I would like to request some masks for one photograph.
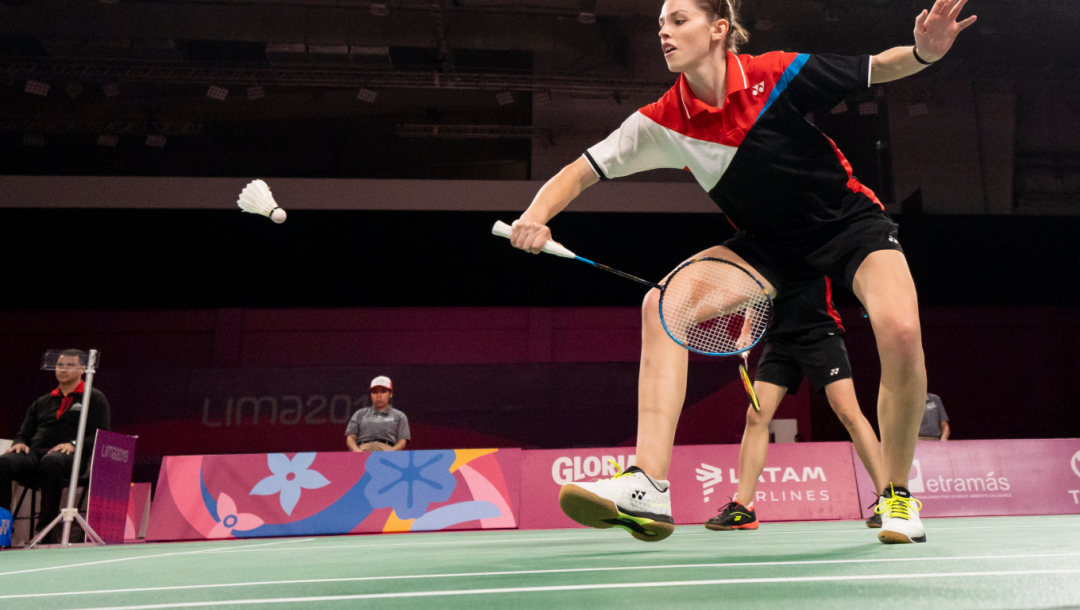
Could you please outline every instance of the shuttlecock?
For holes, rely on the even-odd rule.
[[[286,220],[286,212],[277,205],[267,184],[262,180],[256,179],[244,187],[237,202],[240,208],[245,212],[259,214],[268,217],[274,222],[280,224]]]

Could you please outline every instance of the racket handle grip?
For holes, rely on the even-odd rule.
[[[552,240],[548,240],[543,248],[543,252],[557,256],[567,258],[578,258],[574,253],[560,244]],[[492,229],[492,234],[509,239],[512,233],[512,227],[501,221],[496,221]]]

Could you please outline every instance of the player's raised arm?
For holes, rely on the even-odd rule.
[[[551,235],[546,223],[561,211],[586,188],[600,180],[583,156],[564,168],[547,182],[539,191],[530,206],[513,225],[511,241],[514,247],[526,250],[534,254],[540,253]]]
[[[915,45],[893,48],[872,57],[870,83],[877,84],[897,80],[917,73],[944,57],[951,47],[959,33],[975,22],[977,17],[973,15],[961,21],[957,20],[967,0],[937,0],[931,10],[924,10],[917,18],[914,33]]]

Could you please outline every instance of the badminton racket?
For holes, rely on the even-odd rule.
[[[731,261],[710,257],[701,257],[683,263],[658,284],[646,280],[578,256],[560,244],[550,240],[543,247],[543,252],[576,260],[661,291],[659,306],[661,321],[666,332],[677,344],[692,352],[714,356],[729,356],[747,352],[759,342],[767,326],[772,304],[765,288],[749,271]],[[510,238],[513,228],[502,222],[496,222],[492,229],[494,235]],[[749,379],[743,371],[744,380]]]

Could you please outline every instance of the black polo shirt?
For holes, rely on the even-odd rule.
[[[74,442],[77,438],[80,413],[79,407],[83,398],[84,383],[80,384],[71,394],[64,396],[58,389],[35,400],[28,410],[26,416],[18,434],[12,444],[25,444],[32,450],[44,454],[60,443]],[[110,406],[104,394],[95,388],[91,390],[83,450],[85,457],[92,449],[98,429],[110,429]]]

